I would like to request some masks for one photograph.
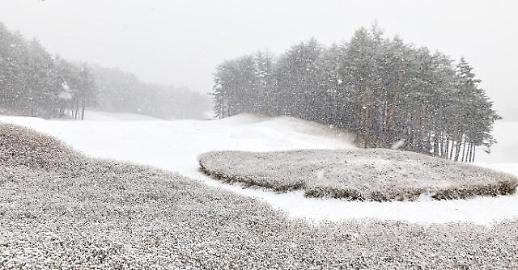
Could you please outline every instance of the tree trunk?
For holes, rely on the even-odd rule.
[[[437,157],[439,153],[439,137],[437,133],[435,131],[434,133],[434,144],[433,155]]]
[[[86,103],[84,99],[82,101],[81,116],[81,120],[84,120],[85,111]]]
[[[462,158],[462,162],[465,162],[466,160],[466,142],[465,139],[463,143]]]
[[[472,143],[469,143],[468,148],[469,149],[468,154],[468,162],[471,163],[472,159],[472,152],[473,148],[472,147]]]
[[[440,136],[439,140],[440,138],[439,146],[440,154],[438,156],[442,158],[443,157],[444,149],[444,136],[441,130],[440,135]]]
[[[456,146],[455,158],[454,161],[459,161],[460,151],[461,153],[462,140],[462,136],[460,136],[460,141],[457,141]]]
[[[443,157],[447,159],[448,158],[449,148],[450,141],[448,136],[446,139],[445,146],[445,150],[444,148],[445,152],[443,153]]]
[[[452,140],[451,142],[451,146],[449,155],[449,159],[452,160],[453,160],[453,154],[455,146],[455,140]]]

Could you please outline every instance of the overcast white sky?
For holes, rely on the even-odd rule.
[[[326,45],[348,39],[359,26],[370,26],[375,20],[390,35],[399,34],[405,41],[441,51],[454,58],[465,56],[474,67],[485,88],[496,104],[498,110],[505,117],[518,119],[518,81],[515,77],[518,70],[518,1],[512,0],[343,0],[286,0],[257,0],[253,1],[237,0],[9,0],[0,0],[0,20],[11,30],[17,30],[29,38],[37,38],[50,52],[59,54],[68,59],[92,62],[133,72],[145,81],[186,86],[199,92],[209,92],[212,86],[212,74],[217,64],[224,60],[261,49],[269,49],[275,53],[280,53],[297,42],[315,37]]]

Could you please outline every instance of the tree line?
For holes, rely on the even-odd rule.
[[[471,162],[475,161],[475,147],[484,146],[488,150],[495,141],[491,134],[494,122],[500,118],[493,108],[493,104],[480,85],[471,67],[463,57],[455,66],[454,60],[439,52],[432,52],[424,47],[417,48],[398,37],[386,38],[376,25],[372,29],[360,28],[348,42],[325,47],[314,39],[293,46],[276,58],[267,51],[228,60],[218,66],[214,76],[213,95],[216,115],[221,118],[243,113],[255,113],[273,116],[287,115],[350,130],[358,135],[359,142],[365,147],[399,147],[403,149],[458,161]]]
[[[205,112],[210,110],[209,97],[181,88],[142,83],[135,75],[115,69],[105,68],[95,65],[83,63],[73,63],[48,53],[37,40],[27,40],[21,34],[11,32],[0,22],[0,114],[21,115],[48,118],[61,118],[84,119],[86,107],[104,111],[138,113],[163,118],[203,118]]]
[[[94,83],[86,66],[81,64],[74,64],[58,57],[50,55],[37,40],[26,40],[20,33],[12,33],[6,29],[4,25],[0,23],[0,113],[43,117],[47,118],[62,117],[69,115],[75,119],[80,119],[84,118],[85,107],[95,102],[95,94]]]

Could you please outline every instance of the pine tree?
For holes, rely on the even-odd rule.
[[[397,37],[391,40],[384,38],[381,30],[376,25],[369,31],[363,27],[355,33],[349,42],[325,48],[314,39],[294,45],[277,59],[266,58],[260,53],[254,57],[246,56],[225,62],[219,66],[215,75],[214,98],[218,118],[245,112],[264,113],[271,115],[288,115],[348,129],[359,135],[364,147],[389,147],[397,142],[404,142],[403,149],[460,161],[473,162],[476,146],[490,147],[495,141],[491,134],[494,122],[500,118],[493,109],[493,104],[478,85],[480,81],[476,79],[471,67],[463,58],[455,68],[451,59],[440,53],[432,53],[426,48],[415,48]]]

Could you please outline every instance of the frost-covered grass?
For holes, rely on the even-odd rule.
[[[518,184],[517,178],[511,175],[477,167],[409,152],[381,149],[358,149],[354,150],[308,150],[273,152],[253,152],[231,151],[210,152],[200,156],[199,161],[203,172],[225,181],[265,187],[281,192],[302,189],[307,197],[323,197],[381,201],[402,200],[415,200],[422,196],[430,196],[435,199],[462,199],[478,196],[489,196],[506,195],[514,193]]]
[[[334,224],[311,225],[301,220],[291,220],[259,201],[205,186],[192,180],[152,168],[86,158],[70,150],[54,139],[14,126],[0,125],[0,269],[248,269],[504,269],[514,269],[518,267],[516,256],[518,249],[517,221],[502,222],[490,227],[465,224],[433,225],[423,226],[397,222],[353,221]]]

